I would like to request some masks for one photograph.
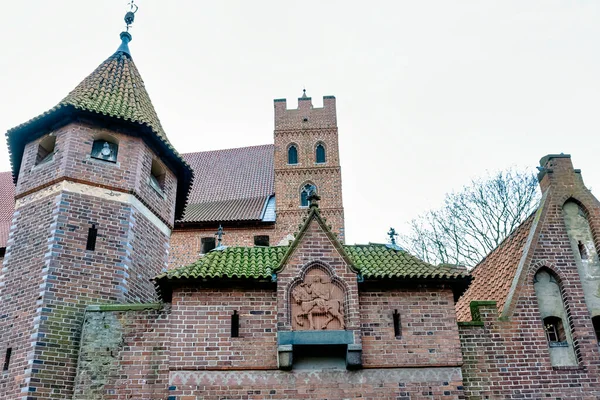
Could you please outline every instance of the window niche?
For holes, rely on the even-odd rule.
[[[269,245],[269,236],[267,235],[256,235],[258,236],[254,236],[254,246],[263,247],[268,247]]]
[[[288,164],[293,165],[298,164],[298,153],[297,146],[293,144],[288,147]]]
[[[596,338],[600,345],[600,316],[593,316],[592,319],[593,326]]]
[[[96,159],[113,163],[117,163],[118,147],[118,141],[114,138],[110,136],[106,135],[101,135],[96,137],[94,141],[92,146],[91,157]]]
[[[583,208],[575,201],[572,199],[563,204],[563,216],[573,255],[578,271],[584,294],[586,304],[591,315],[600,315],[600,297],[597,296],[598,292],[598,284],[600,264],[587,214]]]
[[[216,241],[214,237],[203,237],[205,238],[201,238],[201,254],[205,254],[212,250],[216,247]]]
[[[149,184],[158,192],[162,194],[164,190],[165,181],[166,175],[166,170],[155,157],[152,162],[150,175],[149,180]]]
[[[327,162],[326,161],[326,154],[324,145],[322,143],[318,143],[315,148],[315,159],[318,164]]]
[[[535,274],[534,281],[534,286],[542,321],[545,337],[548,343],[550,359],[553,366],[577,366],[577,359],[573,347],[573,343],[560,287],[556,278],[550,270],[545,269],[541,269]]]
[[[47,135],[47,136],[40,140],[37,151],[35,166],[40,165],[48,162],[52,160],[54,155],[56,142],[56,137],[52,134]]]

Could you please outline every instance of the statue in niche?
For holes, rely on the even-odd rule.
[[[318,328],[325,330],[332,321],[336,320],[340,327],[339,329],[345,329],[343,310],[343,291],[336,285],[325,275],[316,274],[314,275],[307,275],[304,281],[293,288],[291,294],[293,299],[296,304],[292,306],[292,316],[297,327],[306,329],[304,320],[308,320],[308,329],[313,330]],[[315,318],[325,320],[319,324],[315,324]]]

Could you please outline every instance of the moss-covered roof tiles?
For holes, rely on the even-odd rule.
[[[128,51],[122,47],[102,63],[73,90],[53,108],[26,122],[8,131],[7,136],[15,182],[18,175],[25,144],[39,136],[56,124],[80,114],[90,117],[121,121],[135,128],[138,134],[156,146],[159,153],[163,155],[163,160],[167,161],[178,177],[178,199],[176,213],[178,218],[182,216],[186,198],[193,178],[193,173],[190,167],[169,142],[148,94],[141,76]]]
[[[156,280],[221,278],[236,278],[269,279],[280,267],[281,262],[288,250],[288,245],[278,247],[229,247],[222,250],[213,250],[195,262],[189,265],[170,270],[156,277]],[[448,266],[434,266],[424,262],[404,251],[392,249],[385,245],[375,244],[368,245],[347,245],[343,246],[355,268],[360,271],[361,275],[366,279],[402,278],[407,279],[470,279],[468,272],[464,269]]]

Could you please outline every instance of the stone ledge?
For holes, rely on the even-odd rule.
[[[337,330],[330,330],[328,331],[285,331],[277,333],[277,337],[278,345],[325,345],[348,344],[354,344],[354,335],[353,331]]]
[[[163,305],[162,303],[134,303],[130,304],[114,304],[94,305],[90,305],[86,307],[86,311],[91,312],[119,311],[136,311],[149,309],[158,310],[162,309]]]

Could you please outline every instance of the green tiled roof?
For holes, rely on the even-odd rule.
[[[170,270],[156,277],[156,280],[167,279],[239,278],[250,278],[259,279],[270,278],[273,272],[276,271],[288,248],[286,245],[281,247],[228,247],[223,250],[214,249],[195,262],[189,265],[175,269]]]
[[[279,247],[229,247],[223,250],[214,250],[190,265],[170,270],[156,277],[156,281],[175,279],[232,278],[243,278],[266,279],[279,269],[280,264],[288,250],[288,245]],[[375,244],[367,245],[347,245],[343,247],[356,269],[367,279],[392,278],[419,279],[469,279],[469,273],[464,269],[448,266],[434,266],[424,262],[404,251],[392,249],[385,245]]]
[[[433,278],[447,279],[458,278],[465,278],[469,276],[468,272],[464,269],[446,265],[442,266],[435,266],[425,262],[403,250],[395,250],[385,245],[371,244],[367,245],[346,245],[344,248],[356,268],[360,271],[364,278],[372,279],[381,278],[408,278],[412,279]]]
[[[169,142],[148,94],[141,76],[130,55],[126,43],[125,38],[122,46],[99,66],[62,100],[56,106],[36,117],[12,129],[7,132],[14,178],[16,179],[19,171],[25,143],[43,134],[43,128],[52,125],[66,116],[79,113],[120,120],[126,123],[132,123],[143,128],[140,133],[158,146],[160,151],[174,164],[175,172],[178,176],[178,215],[182,215],[184,205],[190,186],[193,174],[189,166]]]

